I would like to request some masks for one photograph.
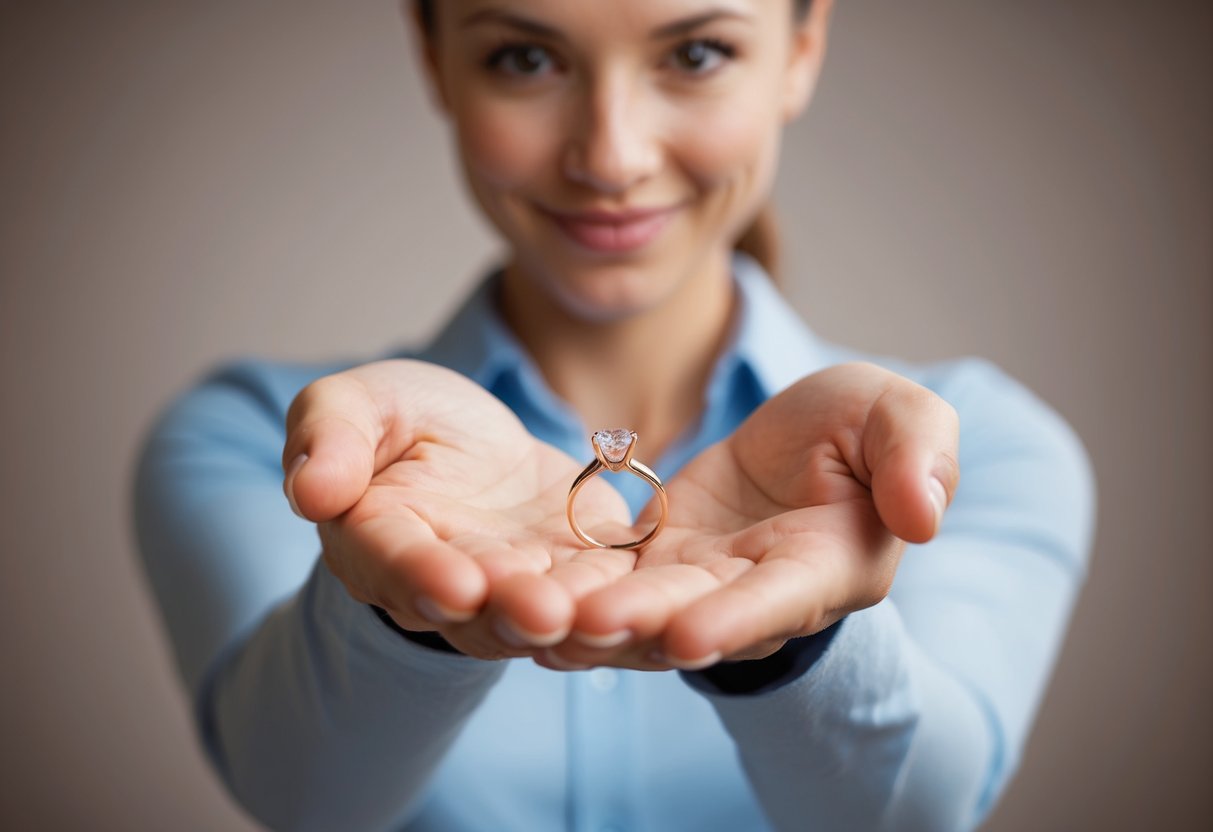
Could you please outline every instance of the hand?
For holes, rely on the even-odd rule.
[[[357,601],[381,605],[404,630],[438,631],[463,653],[483,658],[523,655],[566,638],[575,612],[573,599],[563,586],[544,577],[555,564],[563,565],[574,586],[579,570],[591,575],[614,571],[621,556],[630,564],[630,553],[584,551],[568,527],[565,510],[568,487],[583,464],[529,435],[513,413],[492,395],[456,372],[423,362],[399,360],[369,364],[317,380],[299,393],[288,410],[284,490],[299,514],[318,523],[325,563]],[[627,533],[629,513],[623,498],[605,482],[588,482],[578,500],[579,519],[595,533],[614,538]]]
[[[723,659],[759,658],[775,651],[789,638],[818,632],[850,612],[878,603],[890,589],[906,540],[921,543],[933,537],[957,483],[957,416],[949,404],[921,386],[870,364],[847,364],[812,374],[763,404],[729,438],[705,450],[668,483],[670,513],[666,529],[644,549],[628,573],[606,576],[596,586],[577,587],[578,606],[573,637],[540,655],[539,662],[557,669],[605,663],[647,669],[704,667]],[[653,500],[637,520],[636,530],[652,527],[659,509]],[[562,581],[563,566],[552,570],[553,579]]]

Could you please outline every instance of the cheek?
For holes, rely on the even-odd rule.
[[[534,180],[550,162],[553,130],[542,130],[542,125],[551,123],[550,114],[530,113],[524,108],[479,103],[463,108],[457,115],[457,128],[462,157],[466,170],[475,178],[495,188],[515,188]]]
[[[705,188],[763,189],[768,185],[778,151],[781,124],[769,101],[751,97],[730,98],[728,104],[701,111],[681,121],[683,126],[678,141],[680,161],[685,171]]]

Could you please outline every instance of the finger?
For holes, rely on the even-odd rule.
[[[720,561],[707,566],[672,564],[644,568],[626,575],[580,600],[571,637],[550,652],[556,660],[576,664],[607,664],[652,667],[656,663],[646,655],[654,649],[653,640],[660,636],[673,615],[696,599],[713,591],[734,574],[752,566],[749,561],[737,558],[734,562]]]
[[[504,544],[500,539],[486,538],[457,539],[452,542],[474,559],[485,575],[489,585],[488,598],[483,619],[466,628],[460,637],[480,641],[492,640],[513,648],[525,648],[556,643],[564,638],[570,629],[574,608],[573,598],[559,583],[551,579],[552,555],[547,547],[537,541]],[[472,633],[477,627],[485,632]]]
[[[489,600],[479,614],[469,620],[441,625],[438,629],[448,642],[465,654],[487,660],[530,656],[543,646],[558,642],[566,636],[571,625],[575,605],[562,590],[540,575],[531,573],[519,573],[505,578],[490,588]]]
[[[619,632],[630,632],[635,639],[648,639],[660,632],[674,612],[719,586],[721,582],[709,570],[689,564],[670,564],[638,570],[582,599],[579,603],[575,626],[578,639],[587,645],[614,640]]]
[[[803,534],[783,539],[751,570],[679,611],[670,621],[662,637],[662,647],[669,665],[685,669],[701,669],[727,657],[746,654],[762,643],[819,631],[854,605],[872,600],[891,579],[880,575],[876,581],[865,581],[867,569],[853,569],[854,556],[841,551],[833,541],[823,542],[819,535]]]
[[[565,640],[571,629],[579,598],[629,572],[636,560],[635,551],[606,549],[577,552],[566,560],[551,564],[549,556],[547,569],[511,575],[490,574],[489,628],[499,647],[508,655],[530,655],[538,648],[550,647]],[[483,567],[488,558],[481,556],[477,560]],[[493,558],[498,565],[502,560]]]
[[[636,561],[636,552],[629,550],[600,549],[579,552],[570,559],[555,565],[544,578],[560,589],[569,602],[571,609],[570,622],[563,635],[568,637],[579,600],[595,591],[612,583],[631,571]],[[629,632],[618,635],[612,635],[604,641],[578,633],[579,640],[572,648],[572,652],[578,653],[578,661],[562,657],[550,647],[565,641],[565,638],[523,637],[532,645],[546,648],[535,654],[536,661],[542,666],[555,670],[577,670],[592,666],[586,654],[597,654],[600,649],[619,647],[631,637]]]
[[[508,539],[508,533],[495,524],[488,524],[475,534],[462,535],[451,538],[450,543],[475,560],[491,585],[519,573],[541,574],[551,569],[552,561],[550,552],[541,542],[528,540],[516,541]]]
[[[576,601],[609,584],[632,571],[637,561],[638,553],[630,549],[592,548],[575,550],[557,555],[557,561],[548,568],[546,576],[561,588],[570,597]],[[633,530],[625,524],[613,521],[602,521],[591,524],[587,532],[598,540],[624,540],[633,534]]]
[[[354,597],[374,603],[390,611],[406,629],[429,630],[436,624],[470,620],[483,606],[488,596],[488,581],[475,559],[456,547],[435,537],[419,519],[414,524],[404,518],[377,516],[357,523],[341,522],[323,524],[324,557],[331,570],[344,582]]]
[[[524,650],[554,645],[564,640],[571,629],[576,609],[574,600],[562,586],[547,575],[519,573],[499,581],[492,588],[489,607],[490,611],[488,624],[494,635],[507,647]]]
[[[341,374],[322,378],[305,387],[293,400],[287,415],[287,437],[283,453],[284,493],[298,515],[317,522],[331,519],[353,506],[366,490],[377,469],[376,456],[385,433],[380,411],[364,386],[351,376]]]
[[[287,413],[287,437],[282,460],[285,474],[284,491],[300,515],[319,521],[333,518],[354,504],[374,475],[401,459],[425,440],[430,446],[457,449],[453,459],[444,460],[447,475],[438,481],[460,483],[466,478],[468,464],[486,480],[515,465],[519,457],[528,457],[533,440],[515,415],[498,399],[456,371],[419,361],[394,359],[364,365],[314,381],[297,395]],[[549,466],[564,461],[564,455],[548,447],[544,459]]]
[[[553,566],[548,574],[549,578],[561,586],[569,596],[576,600],[581,599],[595,591],[612,583],[633,570],[638,556],[634,550],[610,549],[596,549],[578,552],[570,558]]]
[[[875,402],[864,427],[863,442],[865,464],[872,473],[872,493],[881,520],[898,538],[917,543],[925,542],[936,534],[959,481],[958,448],[958,417],[951,405],[928,389],[899,378]]]

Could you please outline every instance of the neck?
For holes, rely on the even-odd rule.
[[[708,379],[728,336],[735,303],[729,256],[725,253],[706,261],[668,296],[650,308],[613,321],[588,321],[570,312],[512,263],[504,272],[500,302],[503,317],[535,361],[552,390],[571,405],[589,431],[604,428],[628,428],[639,433],[643,457],[655,460],[675,438],[699,418]]]

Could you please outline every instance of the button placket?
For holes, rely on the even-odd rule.
[[[611,668],[595,668],[589,671],[570,673],[569,752],[570,828],[578,832],[603,832],[633,828],[632,818],[633,722],[631,711],[632,697],[625,674]]]

